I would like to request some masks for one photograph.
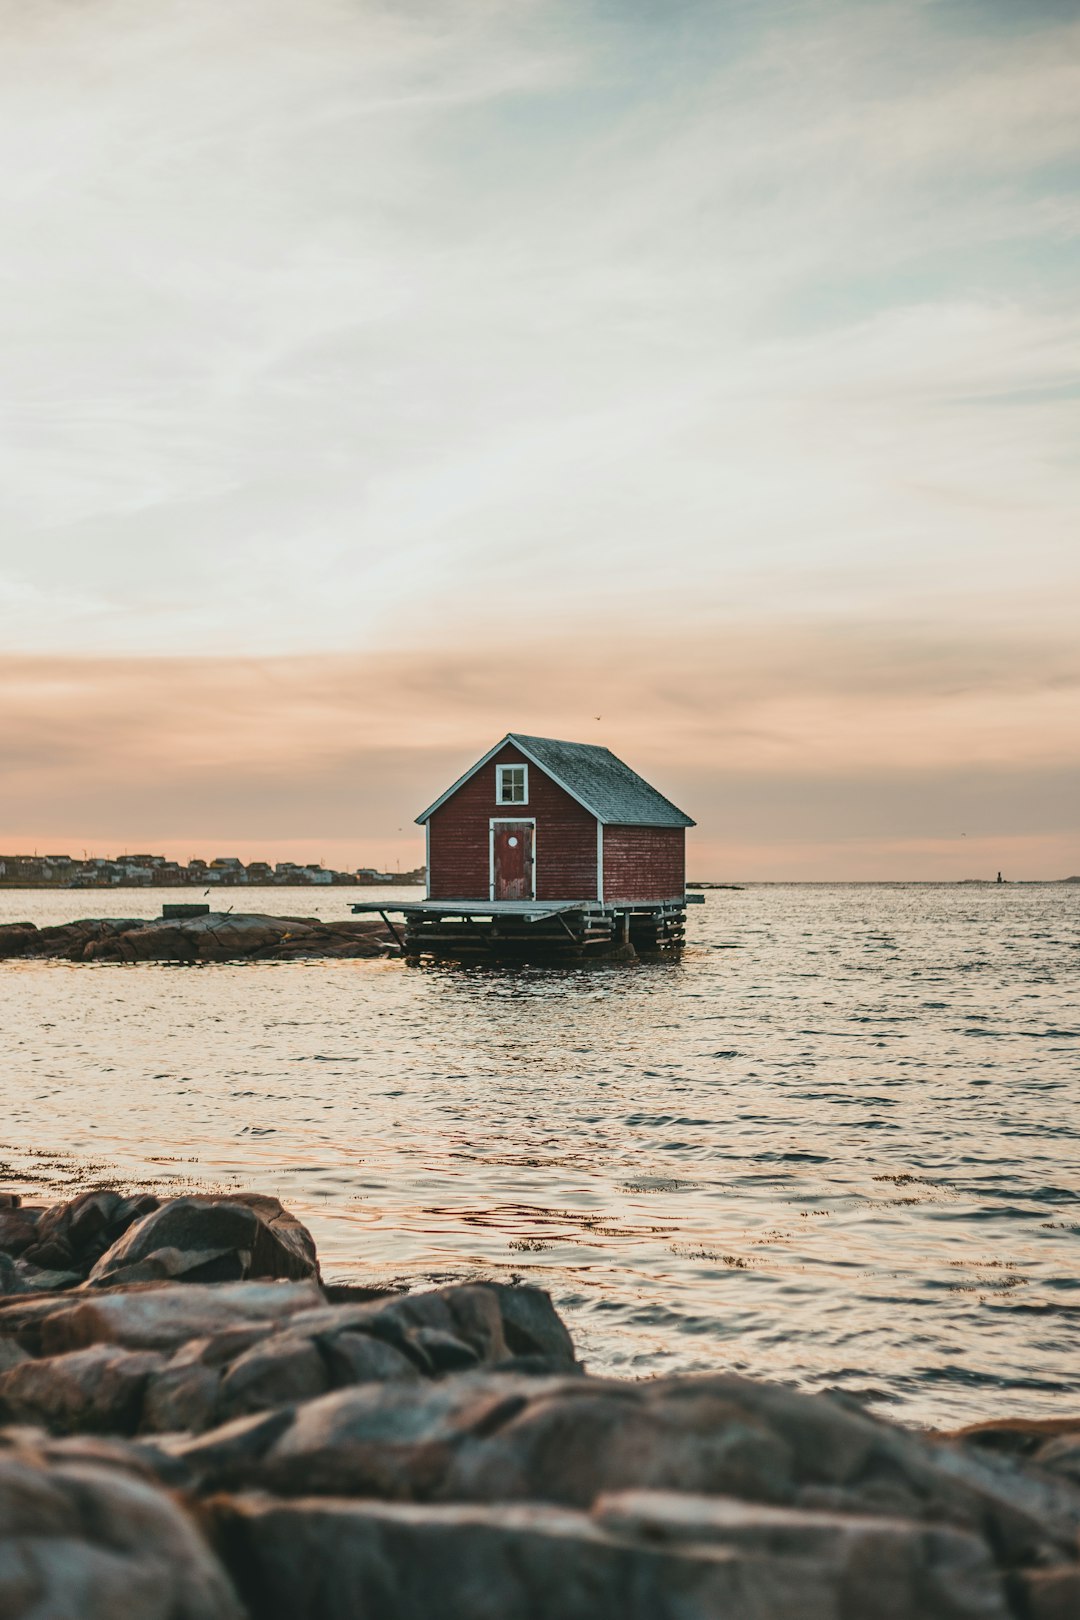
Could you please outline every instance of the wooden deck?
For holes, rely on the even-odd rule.
[[[571,911],[579,911],[586,908],[602,910],[597,902],[575,901],[549,902],[525,901],[451,901],[425,900],[421,901],[374,901],[352,902],[350,907],[354,913],[370,912],[409,915],[459,917],[520,917],[530,921]]]
[[[622,959],[641,954],[662,955],[677,953],[684,944],[686,903],[702,903],[703,896],[688,895],[681,899],[603,904],[595,900],[537,901],[352,901],[353,913],[377,913],[383,917],[407,958],[431,957],[464,960]],[[404,918],[403,932],[390,920],[393,916]]]

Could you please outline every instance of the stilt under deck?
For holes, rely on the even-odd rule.
[[[679,900],[614,904],[585,901],[537,902],[533,901],[453,902],[430,900],[403,903],[374,901],[352,902],[353,913],[379,913],[398,940],[403,955],[408,958],[427,957],[465,961],[534,960],[620,960],[639,955],[672,955],[684,946],[686,903],[701,903],[702,896],[692,895]],[[394,916],[402,919],[400,926],[391,920]]]

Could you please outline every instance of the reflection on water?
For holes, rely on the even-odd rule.
[[[345,962],[186,966],[0,964],[5,1184],[52,1193],[111,1176],[162,1189],[244,1186],[275,1192],[312,1225],[329,1278],[519,1276],[551,1289],[593,1368],[630,1374],[724,1368],[853,1392],[915,1422],[961,1422],[1010,1410],[1060,1411],[1062,1391],[1080,1391],[1077,1292],[1080,890],[1062,887],[765,886],[712,894],[692,915],[683,963],[504,972]],[[0,893],[2,919],[154,914],[162,896]],[[341,916],[353,892],[230,894],[236,908]]]

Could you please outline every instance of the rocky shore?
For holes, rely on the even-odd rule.
[[[292,960],[302,958],[352,958],[378,956],[397,950],[392,934],[379,918],[335,921],[267,915],[212,912],[195,918],[163,919],[88,919],[41,928],[29,921],[0,926],[0,958],[52,958],[81,962],[210,962]]]
[[[722,1374],[631,1382],[589,1376],[547,1295],[535,1288],[482,1281],[415,1293],[323,1285],[312,1236],[275,1199],[251,1194],[170,1199],[98,1190],[48,1209],[0,1195],[0,1615],[10,1620],[729,1620],[1074,1620],[1080,1612],[1080,1416],[1051,1423],[997,1422],[950,1436],[911,1433],[840,1400]]]

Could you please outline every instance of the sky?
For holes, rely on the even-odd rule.
[[[414,815],[508,729],[607,743],[696,818],[689,863],[700,878],[1062,877],[1080,869],[1080,0],[360,0],[0,0],[0,240],[0,849],[291,857],[410,867],[423,857]]]

